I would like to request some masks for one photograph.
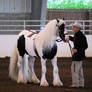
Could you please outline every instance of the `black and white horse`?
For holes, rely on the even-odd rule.
[[[40,83],[41,86],[47,86],[49,85],[46,79],[46,63],[47,59],[50,59],[52,63],[53,69],[53,85],[56,86],[63,86],[63,84],[60,79],[58,72],[57,59],[56,52],[57,54],[57,47],[56,40],[57,36],[59,36],[64,39],[64,34],[65,24],[64,20],[60,19],[56,19],[52,20],[48,23],[47,24],[44,29],[37,34],[36,35],[34,30],[29,31],[25,30],[20,33],[19,34],[17,38],[16,43],[13,54],[10,61],[9,72],[9,76],[13,79],[17,81],[19,83],[27,83],[27,81],[36,83]],[[39,57],[41,60],[42,72],[41,83],[39,80],[36,75],[34,71],[34,67],[35,57]]]

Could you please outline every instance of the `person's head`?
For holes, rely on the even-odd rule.
[[[73,30],[75,33],[81,30],[79,29],[81,28],[79,28],[75,26],[73,26]]]
[[[73,30],[75,33],[81,30],[82,29],[81,24],[77,21],[75,21],[72,26]]]

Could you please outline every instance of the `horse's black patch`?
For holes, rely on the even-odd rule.
[[[17,47],[20,55],[21,56],[23,57],[25,53],[27,53],[25,49],[25,38],[23,34],[22,36],[20,36],[17,43]]]
[[[43,59],[53,59],[57,52],[57,44],[56,43],[51,47],[51,46],[47,47],[46,46],[43,50]]]

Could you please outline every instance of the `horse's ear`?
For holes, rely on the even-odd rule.
[[[59,23],[59,19],[56,19],[58,23]]]

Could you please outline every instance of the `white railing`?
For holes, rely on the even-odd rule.
[[[38,31],[43,27],[44,27],[47,22],[51,20],[0,20],[0,31],[1,33],[6,32],[15,32],[13,31],[20,32],[21,30],[28,29],[34,29]],[[87,31],[91,32],[92,30],[92,20],[76,20],[78,21],[82,24],[82,25],[83,31],[82,29],[83,32]],[[67,31],[71,31],[71,25],[69,25],[75,21],[75,20],[64,20],[66,21],[66,25]]]

